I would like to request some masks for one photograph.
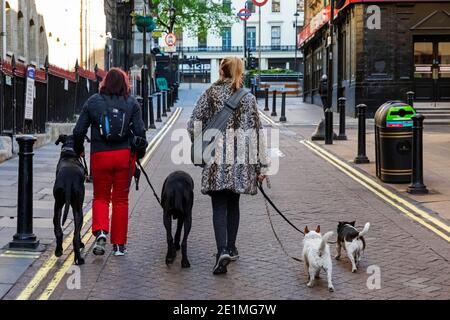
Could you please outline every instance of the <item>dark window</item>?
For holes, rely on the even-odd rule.
[[[256,27],[247,27],[247,47],[251,49],[252,50],[256,50]]]
[[[281,27],[279,26],[272,26],[271,31],[271,40],[272,50],[278,50],[280,49],[281,41]]]
[[[282,1],[278,0],[272,0],[272,12],[280,12],[281,10],[281,6],[280,2]]]
[[[231,7],[232,1],[230,0],[223,0],[223,4],[222,2],[224,8],[226,8],[226,9],[231,11]]]
[[[231,45],[232,41],[231,40],[231,27],[227,27],[222,29],[222,48],[224,51],[228,51],[231,50]]]
[[[255,6],[251,0],[247,1],[247,9],[250,10],[251,13],[255,13],[256,11],[256,10]]]
[[[207,47],[207,34],[199,34],[198,37],[198,48],[201,49],[206,49]]]

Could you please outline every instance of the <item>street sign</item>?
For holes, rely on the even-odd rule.
[[[239,18],[239,19],[244,21],[249,19],[251,17],[251,13],[249,9],[244,8],[240,10],[237,15]]]
[[[35,69],[32,65],[27,68],[26,76],[26,80],[25,101],[25,107],[24,118],[27,120],[33,120],[34,95],[35,77]]]
[[[261,6],[260,7],[265,5],[266,3],[267,5],[268,0],[252,0],[253,4],[257,6]]]
[[[174,33],[168,33],[165,38],[165,43],[166,41],[167,46],[172,47],[170,46],[175,46],[176,42],[176,37]]]

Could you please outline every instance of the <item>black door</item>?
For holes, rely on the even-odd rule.
[[[431,37],[426,37],[416,38],[414,42],[414,69],[415,91],[417,101],[450,101],[450,37]]]

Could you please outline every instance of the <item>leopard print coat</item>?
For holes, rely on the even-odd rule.
[[[264,136],[261,130],[262,126],[259,116],[257,102],[255,96],[248,93],[241,101],[240,105],[228,122],[226,131],[222,133],[224,138],[219,140],[215,150],[214,160],[203,167],[201,187],[201,193],[206,194],[212,191],[230,190],[236,193],[253,195],[257,193],[257,175],[265,172],[268,165]],[[199,133],[194,128],[194,124],[201,122],[203,129],[214,116],[224,107],[224,103],[232,96],[233,90],[229,80],[219,80],[206,90],[199,99],[188,122],[188,131],[192,140]],[[230,131],[234,133],[234,139],[228,139]]]

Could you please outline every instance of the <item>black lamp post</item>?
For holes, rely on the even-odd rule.
[[[300,15],[298,11],[294,14],[295,18],[295,26],[294,24],[295,32],[295,65],[295,72],[298,72],[298,33],[297,35],[298,27],[298,18]]]

